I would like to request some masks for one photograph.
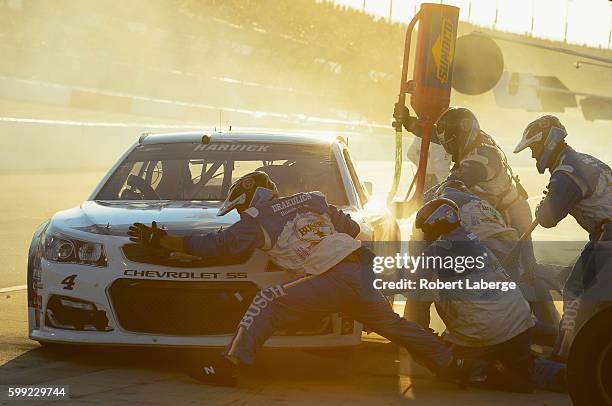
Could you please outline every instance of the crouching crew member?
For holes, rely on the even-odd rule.
[[[446,198],[456,203],[460,211],[461,224],[469,231],[473,233],[483,245],[490,249],[499,261],[503,261],[516,245],[519,236],[515,229],[509,227],[502,216],[490,203],[474,194],[460,181],[449,180],[439,186],[432,197],[439,198]],[[516,261],[510,261],[505,265],[505,269],[513,280],[518,283],[536,318],[536,325],[533,331],[534,342],[541,345],[553,346],[557,335],[557,328],[559,320],[559,316],[549,293],[545,291],[533,291],[533,286],[542,286],[541,282],[536,285],[525,280],[527,276],[522,270],[521,262]],[[537,278],[541,276],[537,272],[533,277]],[[551,319],[555,323],[549,323]]]
[[[559,338],[555,350],[555,355],[561,359],[566,359],[571,341],[587,315],[592,314],[593,307],[606,300],[612,300],[609,284],[597,283],[598,279],[606,278],[612,281],[612,251],[610,247],[612,239],[612,172],[608,165],[589,155],[577,152],[565,143],[567,131],[556,116],[545,115],[526,126],[522,139],[513,152],[517,153],[526,148],[530,148],[538,170],[542,175],[547,168],[551,175],[546,196],[537,207],[535,214],[539,224],[547,228],[553,227],[569,214],[575,218],[579,225],[589,233],[589,239],[565,284],[563,295],[564,303],[564,314],[560,324]]]
[[[423,258],[457,258],[456,264],[463,263],[465,258],[473,258],[475,264],[482,260],[481,266],[451,267],[439,266],[417,269],[420,278],[427,274],[429,279],[462,284],[437,290],[433,293],[422,290],[415,293],[426,303],[424,318],[429,316],[429,303],[434,302],[438,313],[445,324],[446,328],[443,338],[452,344],[455,356],[464,362],[462,370],[464,384],[520,392],[531,392],[534,386],[543,389],[558,391],[565,391],[565,365],[532,356],[531,351],[533,321],[530,309],[519,288],[511,288],[511,279],[504,271],[491,251],[479,242],[475,235],[462,227],[458,206],[446,198],[437,198],[424,205],[417,214],[415,222],[417,227],[422,230],[427,245],[423,252]]]
[[[223,215],[235,208],[240,214],[240,220],[226,229],[204,235],[181,237],[173,237],[158,229],[134,223],[129,233],[133,241],[161,246],[205,258],[229,259],[233,256],[256,249],[265,250],[276,265],[299,276],[290,282],[266,288],[257,294],[237,327],[236,332],[220,359],[197,368],[191,375],[205,383],[219,385],[233,385],[236,381],[236,367],[240,364],[252,364],[257,351],[273,333],[285,325],[309,317],[334,313],[343,313],[361,322],[369,329],[404,347],[421,363],[441,376],[449,376],[456,370],[450,350],[436,336],[393,312],[383,295],[372,287],[373,276],[371,262],[364,266],[364,256],[372,257],[356,238],[360,231],[359,225],[340,210],[328,204],[324,195],[319,192],[301,193],[288,197],[279,197],[275,185],[264,172],[252,172],[239,179],[230,187],[227,198],[218,214]]]

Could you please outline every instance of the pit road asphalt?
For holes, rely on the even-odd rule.
[[[399,404],[420,405],[531,405],[571,405],[568,395],[537,391],[533,394],[519,394],[473,389],[459,389],[456,385],[439,382],[422,371],[417,371],[414,378],[408,378],[409,360],[404,351],[373,334],[364,336],[364,342],[350,354],[342,353],[323,354],[296,350],[280,350],[266,349],[262,351],[255,366],[243,370],[237,388],[210,387],[199,384],[184,373],[185,367],[213,355],[216,351],[204,350],[181,350],[103,347],[83,347],[45,348],[28,338],[27,323],[27,304],[25,291],[5,292],[0,297],[0,385],[65,385],[69,387],[70,398],[60,404],[131,404],[138,403],[150,405],[184,404],[229,405],[269,405],[280,404],[313,405]],[[36,405],[45,402],[32,400],[24,402],[0,400],[0,405],[11,404]]]

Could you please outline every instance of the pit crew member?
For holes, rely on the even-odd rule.
[[[519,289],[467,289],[467,280],[484,281],[488,283],[510,281],[509,277],[492,254],[475,236],[462,225],[458,207],[452,200],[437,197],[423,206],[418,212],[415,220],[417,228],[422,230],[427,245],[423,252],[424,257],[438,258],[482,258],[484,266],[475,266],[461,270],[457,267],[448,268],[438,265],[433,270],[429,268],[420,276],[427,275],[431,279],[449,282],[464,280],[466,284],[457,289],[440,289],[434,292],[413,291],[423,302],[423,313],[419,320],[425,326],[429,324],[429,304],[433,301],[439,314],[446,326],[443,338],[452,344],[455,355],[464,361],[463,370],[465,384],[518,392],[531,392],[534,386],[543,389],[561,391],[565,390],[565,364],[531,356],[530,350],[533,322],[529,306]]]
[[[519,237],[516,230],[507,226],[503,217],[491,204],[471,192],[461,181],[449,180],[440,185],[433,196],[439,198],[447,198],[459,206],[461,223],[467,230],[475,234],[479,241],[493,252],[498,260],[503,261],[515,246]],[[536,292],[532,290],[533,284],[524,282],[527,275],[522,272],[521,265],[519,261],[511,261],[505,265],[505,269],[513,280],[518,283],[536,318],[536,325],[533,332],[534,340],[537,344],[552,346],[555,341],[559,316],[552,302],[546,300],[551,296],[545,292]],[[547,323],[546,320],[556,320],[556,324]],[[544,303],[537,302],[542,299]],[[537,273],[534,277],[540,277]]]
[[[606,293],[599,288],[584,294],[606,272],[612,272],[612,210],[612,171],[608,165],[594,157],[576,151],[566,144],[567,131],[558,118],[550,115],[545,115],[533,121],[526,127],[521,140],[513,152],[517,153],[530,147],[539,174],[543,174],[547,168],[551,174],[547,194],[536,208],[535,216],[539,224],[547,228],[553,227],[569,214],[575,218],[579,225],[589,233],[589,241],[584,247],[565,284],[563,293],[564,307],[564,314],[560,324],[559,338],[553,354],[560,359],[566,359],[569,351],[570,336],[585,322],[586,315],[593,314],[590,308],[605,300],[612,300],[608,285]],[[568,312],[569,307],[574,311]]]
[[[456,368],[451,352],[436,336],[393,312],[385,298],[372,285],[373,274],[370,255],[356,238],[360,232],[359,225],[336,207],[327,204],[325,196],[319,192],[301,193],[288,197],[280,197],[274,184],[265,173],[256,171],[248,174],[234,182],[218,214],[222,216],[235,208],[240,214],[241,220],[226,229],[204,235],[181,237],[174,237],[156,227],[134,224],[128,233],[133,241],[154,246],[158,244],[166,248],[206,258],[215,257],[221,259],[258,248],[266,251],[276,265],[296,275],[295,279],[286,284],[267,287],[256,295],[238,326],[235,334],[220,359],[199,367],[190,374],[204,383],[216,385],[235,385],[238,364],[253,364],[257,351],[271,335],[285,323],[298,321],[306,316],[319,313],[325,314],[342,312],[361,322],[369,329],[403,346],[421,363],[441,376],[450,376]]]

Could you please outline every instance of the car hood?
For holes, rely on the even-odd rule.
[[[124,236],[129,226],[135,222],[150,225],[152,221],[156,221],[159,227],[164,227],[176,235],[198,234],[205,232],[217,230],[231,225],[239,220],[239,215],[234,211],[222,216],[216,216],[222,202],[168,201],[86,201],[78,207],[62,211],[55,214],[52,219],[52,227],[66,230],[71,229],[99,234]]]

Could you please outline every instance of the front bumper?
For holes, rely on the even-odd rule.
[[[41,342],[96,345],[185,347],[223,347],[228,344],[238,323],[251,299],[259,289],[291,279],[291,275],[284,272],[266,272],[267,257],[262,252],[256,252],[245,264],[200,269],[178,270],[149,264],[133,263],[123,258],[117,261],[110,260],[107,269],[73,264],[60,264],[44,260],[34,262],[35,268],[31,270],[32,280],[28,280],[29,296],[29,337]],[[310,325],[302,332],[299,326],[272,336],[266,343],[266,347],[325,348],[359,345],[361,338],[361,325],[335,314],[327,317],[325,328]],[[97,323],[78,322],[76,329],[57,308],[58,298],[67,299],[61,302],[84,307],[82,311],[66,312],[86,319],[104,320]],[[210,296],[211,288],[218,291]],[[66,279],[75,283],[66,284]]]
[[[61,330],[45,327],[37,329],[31,329],[29,335],[31,339],[41,342],[90,345],[161,347],[190,347],[194,348],[225,347],[231,339],[231,335],[209,336],[173,336],[146,334],[127,333],[120,331],[105,332]],[[353,346],[360,344],[361,338],[361,328],[358,333],[356,329],[353,334],[343,335],[338,333],[316,336],[273,336],[266,342],[265,347],[276,348],[327,348]],[[340,325],[339,319],[336,324]]]

